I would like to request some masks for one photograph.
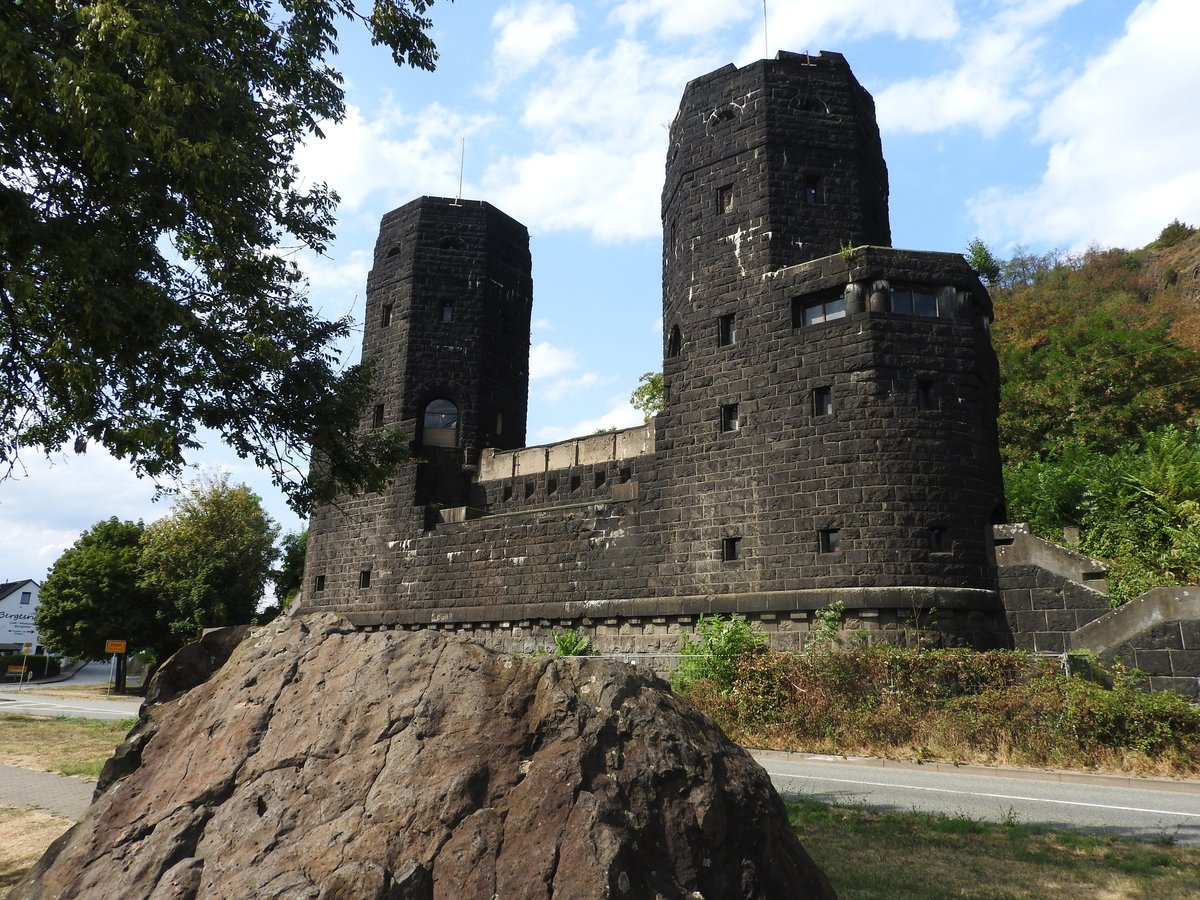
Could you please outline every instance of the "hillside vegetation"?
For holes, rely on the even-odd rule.
[[[1001,367],[1002,399],[999,425],[1010,521],[1029,521],[1038,534],[1061,542],[1065,526],[1080,526],[1079,549],[1110,562],[1114,600],[1127,601],[1152,585],[1200,582],[1200,438],[1196,428],[1200,411],[1200,232],[1173,221],[1153,244],[1138,251],[1092,249],[1080,255],[1017,253],[1010,261],[995,261],[977,241],[971,247],[972,261],[991,279],[996,315],[993,337]]]

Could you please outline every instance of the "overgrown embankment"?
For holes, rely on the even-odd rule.
[[[756,748],[1058,768],[1083,768],[1146,774],[1190,776],[1200,774],[1200,706],[1170,692],[1144,693],[1120,672],[1112,674],[1111,687],[1088,677],[1064,674],[1060,660],[1017,651],[911,650],[879,645],[852,649],[825,649],[805,655],[763,651],[743,653],[726,688],[714,679],[699,679],[682,689],[683,695],[717,720],[736,742]]]

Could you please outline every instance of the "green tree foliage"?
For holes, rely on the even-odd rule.
[[[1081,445],[1067,446],[1060,455],[1026,461],[1006,469],[1005,484],[1011,519],[1029,522],[1035,532],[1052,540],[1060,540],[1063,526],[1080,525],[1080,550],[1109,561],[1111,594],[1116,602],[1128,601],[1155,585],[1192,584],[1200,582],[1200,435],[1195,430],[1170,426],[1145,434],[1111,454]]]
[[[663,410],[664,402],[664,387],[663,374],[659,372],[646,372],[639,379],[638,385],[630,396],[630,402],[632,406],[642,412],[647,422]]]
[[[307,529],[302,532],[288,532],[281,541],[279,567],[270,574],[276,598],[281,609],[286,609],[302,588],[308,533]]]
[[[334,194],[324,185],[303,185],[293,161],[298,144],[345,113],[341,75],[331,66],[340,18],[360,20],[399,63],[432,69],[437,54],[427,34],[429,0],[375,0],[364,14],[349,0],[198,0],[191,2],[100,0],[11,0],[0,5],[0,316],[0,465],[12,466],[23,448],[52,452],[98,444],[152,477],[178,475],[201,427],[215,429],[239,453],[271,471],[298,511],[337,492],[379,486],[404,456],[403,435],[358,428],[370,398],[368,367],[340,368],[330,347],[350,329],[348,321],[324,322],[313,314],[297,264],[275,249],[285,244],[322,252],[332,237]],[[296,475],[293,460],[312,444],[321,461],[311,482]]]
[[[45,644],[57,652],[77,659],[103,659],[106,640],[127,640],[130,652],[155,647],[162,636],[156,612],[155,597],[141,585],[141,542],[145,529],[141,523],[125,522],[113,518],[96,523],[56,560],[40,592],[40,604],[36,618],[37,628]]]
[[[966,257],[971,266],[986,283],[992,284],[1000,280],[1002,268],[1002,262],[996,258],[989,247],[980,238],[976,237],[968,244]]]
[[[1196,227],[1184,223],[1176,219],[1162,229],[1157,239],[1149,245],[1147,249],[1158,250],[1165,250],[1177,245],[1188,238],[1197,231]]]
[[[161,644],[154,648],[160,661],[180,646],[198,637],[202,629],[251,622],[264,592],[277,552],[273,544],[279,530],[262,509],[259,498],[243,485],[230,485],[225,476],[194,484],[178,501],[170,514],[147,527],[143,542],[141,584],[155,595],[157,614],[166,631]]]

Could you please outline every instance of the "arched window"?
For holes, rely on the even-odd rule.
[[[422,441],[425,446],[442,447],[457,447],[459,416],[458,407],[449,400],[435,399],[426,406],[423,422]]]
[[[666,356],[672,358],[678,356],[681,350],[682,338],[679,326],[673,326],[669,336]]]

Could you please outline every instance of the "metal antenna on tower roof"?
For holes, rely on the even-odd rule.
[[[461,206],[460,199],[461,199],[463,183],[463,175],[465,163],[465,136],[462,140],[460,156],[460,175],[458,189],[455,199],[451,206]]]
[[[767,0],[763,0],[763,20],[764,42],[764,58],[769,58],[768,28],[767,19]]]

